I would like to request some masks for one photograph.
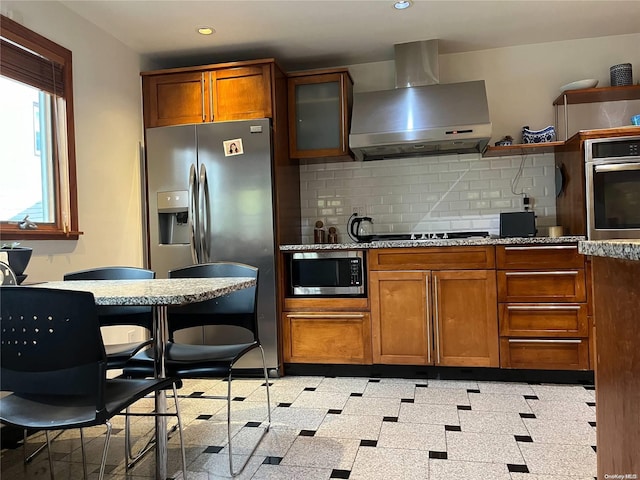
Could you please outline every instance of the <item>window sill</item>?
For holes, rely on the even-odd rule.
[[[45,229],[22,230],[17,228],[7,228],[3,226],[0,230],[0,240],[4,242],[6,240],[76,240],[85,232],[75,231],[69,231],[65,232],[61,230]]]

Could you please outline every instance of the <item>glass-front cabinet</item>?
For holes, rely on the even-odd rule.
[[[315,159],[327,159],[327,161],[354,160],[349,150],[348,143],[351,115],[353,82],[347,68],[294,72],[288,74],[290,156],[294,158]]]

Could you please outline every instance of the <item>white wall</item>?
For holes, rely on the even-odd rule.
[[[36,1],[31,2],[3,0],[0,7],[3,14],[72,51],[75,112],[75,127],[79,220],[80,230],[84,232],[78,241],[21,241],[22,245],[33,247],[33,255],[26,272],[29,281],[61,280],[65,272],[103,265],[126,265],[139,266],[143,265],[139,142],[143,141],[142,123],[139,55],[77,15],[58,2]]]

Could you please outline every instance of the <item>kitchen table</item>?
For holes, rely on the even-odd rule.
[[[225,277],[221,278],[206,278],[130,280],[106,280],[62,281],[50,282],[34,285],[39,287],[86,291],[93,294],[97,305],[120,306],[152,306],[154,312],[153,331],[155,356],[155,377],[160,378],[165,377],[164,353],[168,336],[167,313],[169,306],[177,306],[204,301],[256,285],[256,279],[245,277]],[[156,421],[156,479],[167,479],[167,429],[165,416],[157,416]],[[156,412],[166,414],[166,395],[164,391],[158,391],[155,398]]]

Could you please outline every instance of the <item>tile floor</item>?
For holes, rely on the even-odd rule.
[[[443,380],[304,376],[289,376],[271,381],[272,427],[239,479],[272,479],[429,480],[592,480],[596,474],[595,394],[593,386]],[[226,382],[213,380],[186,381],[179,393],[185,431],[188,479],[207,480],[229,478],[225,418],[225,402],[209,397],[226,392]],[[241,460],[246,457],[259,430],[255,422],[266,418],[263,381],[250,379],[233,381],[234,459]],[[148,479],[154,477],[154,459],[152,453],[126,474],[124,467],[124,437],[122,416],[114,419],[114,429],[107,466],[108,479]],[[56,479],[82,479],[81,455],[77,430],[63,433],[53,444]],[[23,447],[2,449],[1,477],[8,479],[48,478],[48,461],[42,453],[24,469],[22,463]],[[101,427],[85,431],[90,478],[96,478],[102,445]],[[169,476],[181,479],[178,438],[175,434],[169,441]],[[134,422],[134,435],[140,435],[152,429],[152,419],[138,417]],[[26,445],[31,452],[42,438],[36,434]],[[143,410],[153,404],[151,399],[145,399],[137,407]]]

